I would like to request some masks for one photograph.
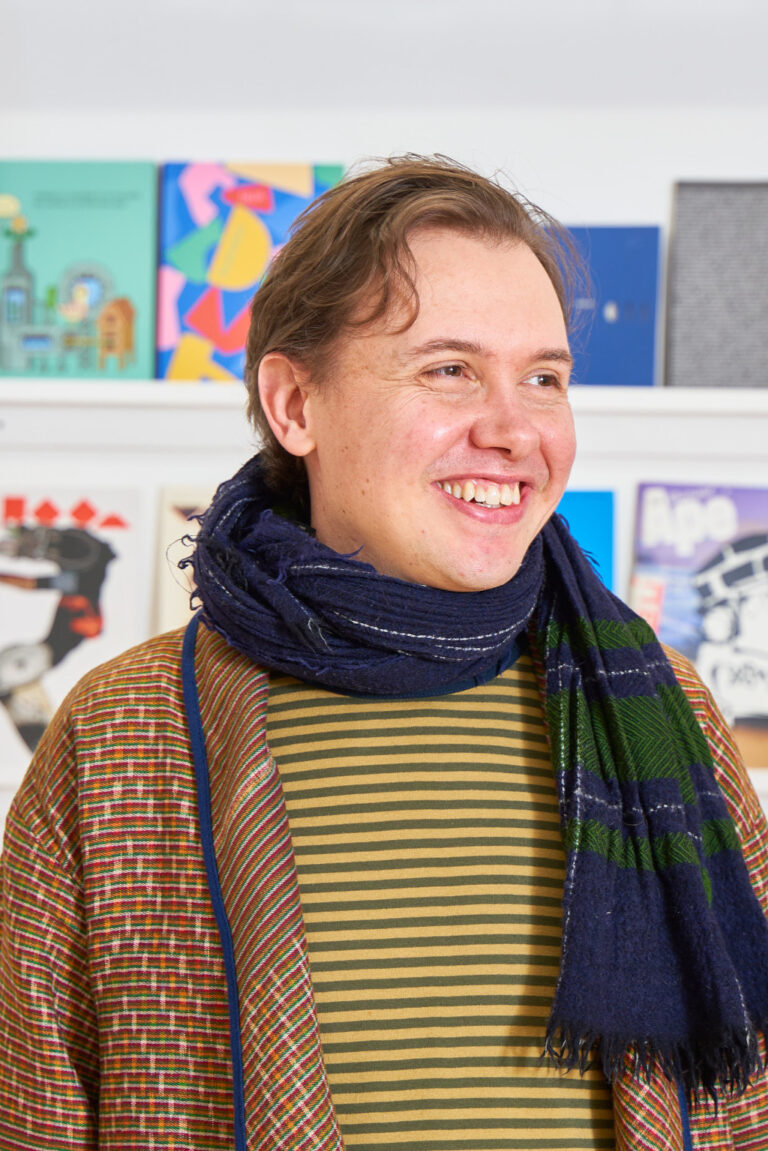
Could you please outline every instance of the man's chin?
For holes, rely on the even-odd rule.
[[[436,576],[430,581],[429,585],[443,590],[464,593],[475,593],[492,590],[508,583],[519,571],[521,563],[517,562],[501,569],[493,569],[486,567],[482,567],[474,571],[465,571],[453,573],[445,573],[441,576]]]

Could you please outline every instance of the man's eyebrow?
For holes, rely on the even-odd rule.
[[[482,355],[488,353],[484,347],[476,342],[455,338],[435,338],[404,352],[401,357],[404,360],[411,360],[436,352],[463,352]]]
[[[573,367],[574,359],[568,348],[541,348],[535,352],[531,358],[534,361],[552,361],[562,363],[569,367]]]
[[[463,352],[471,354],[491,356],[490,350],[475,342],[461,339],[437,338],[428,341],[402,354],[401,359],[405,361],[410,361],[435,352]],[[531,362],[544,361],[562,363],[569,367],[573,366],[574,360],[569,350],[561,346],[551,348],[540,348],[525,357]]]

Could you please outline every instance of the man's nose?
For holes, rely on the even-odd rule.
[[[518,459],[537,449],[540,439],[539,429],[534,418],[515,386],[500,386],[488,389],[475,415],[470,433],[471,440],[477,447],[497,449]]]

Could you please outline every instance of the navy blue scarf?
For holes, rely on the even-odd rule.
[[[709,746],[652,630],[604,586],[557,515],[531,544],[519,572],[506,586],[477,593],[455,593],[381,576],[370,566],[325,548],[306,528],[275,512],[256,457],[220,488],[201,525],[192,562],[204,621],[257,663],[339,691],[388,697],[437,694],[488,680],[513,661],[526,635],[541,674],[566,854],[561,968],[544,1046],[558,1064],[584,1067],[595,1048],[609,1079],[621,1075],[628,1054],[634,1074],[649,1073],[656,1064],[694,1096],[700,1091],[741,1090],[761,1067],[757,1038],[768,1022],[768,926],[751,887],[734,828],[715,779]]]

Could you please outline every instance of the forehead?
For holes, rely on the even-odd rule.
[[[520,240],[495,238],[443,230],[421,230],[408,240],[416,271],[416,284],[420,299],[425,290],[441,294],[461,289],[480,294],[500,293],[511,302],[534,293],[537,304],[562,312],[557,292],[545,269],[529,246]]]
[[[414,295],[395,290],[384,316],[349,328],[340,341],[388,337],[388,342],[405,345],[420,341],[428,334],[434,337],[439,329],[440,338],[480,342],[491,345],[519,344],[530,338],[540,346],[558,343],[567,349],[567,332],[561,304],[554,286],[542,264],[529,247],[520,240],[501,240],[444,229],[421,229],[409,237],[414,290]],[[370,297],[356,314],[362,321],[375,300]]]

